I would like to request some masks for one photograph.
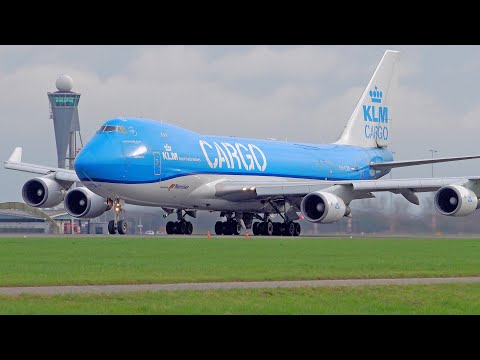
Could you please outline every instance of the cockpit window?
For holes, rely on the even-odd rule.
[[[101,126],[99,130],[97,131],[98,133],[105,132],[116,132],[127,133],[127,132],[124,126]]]

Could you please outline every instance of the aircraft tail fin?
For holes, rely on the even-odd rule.
[[[391,50],[387,50],[384,54],[361,98],[356,107],[336,144],[348,145],[366,147],[387,147],[390,136],[391,115],[389,107],[393,82],[392,80],[397,70],[400,56],[400,52]]]

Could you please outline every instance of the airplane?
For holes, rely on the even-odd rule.
[[[317,144],[204,135],[163,122],[144,118],[120,117],[106,121],[76,157],[73,170],[41,166],[22,162],[22,148],[17,146],[5,164],[5,168],[41,175],[26,182],[22,189],[22,197],[27,204],[36,207],[53,207],[63,202],[67,212],[75,218],[94,218],[113,208],[116,217],[107,224],[109,234],[127,234],[127,223],[124,219],[124,204],[130,204],[163,208],[165,217],[176,214],[176,221],[167,221],[166,234],[193,234],[193,225],[185,217],[196,217],[198,211],[219,212],[224,221],[217,221],[214,228],[216,235],[237,235],[250,229],[254,235],[268,235],[297,236],[301,234],[300,216],[312,223],[330,224],[351,216],[350,203],[355,200],[374,198],[376,192],[390,192],[401,195],[412,204],[420,205],[416,192],[435,192],[434,205],[440,213],[447,216],[467,216],[479,208],[480,177],[381,179],[394,168],[480,158],[480,155],[403,161],[395,161],[388,146],[391,135],[392,113],[389,107],[394,74],[398,71],[399,51],[386,50],[338,140],[330,144]]]

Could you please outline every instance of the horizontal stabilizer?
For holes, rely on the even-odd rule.
[[[400,161],[396,161],[377,163],[371,163],[370,166],[371,169],[389,169],[403,167],[414,166],[419,165],[432,164],[446,162],[456,161],[480,158],[480,154],[475,156],[452,157],[444,158],[440,158],[417,160]]]

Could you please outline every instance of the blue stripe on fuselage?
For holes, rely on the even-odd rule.
[[[374,149],[332,144],[322,145],[232,137],[226,137],[203,135],[165,123],[153,120],[130,118],[108,120],[104,125],[123,126],[128,132],[97,133],[78,155],[75,164],[75,170],[82,181],[88,181],[132,184],[151,183],[189,175],[200,174],[262,176],[326,180],[354,180],[379,178],[389,171],[370,171],[369,162],[393,161],[392,154],[388,149]],[[155,155],[160,161],[160,175],[155,168]]]

